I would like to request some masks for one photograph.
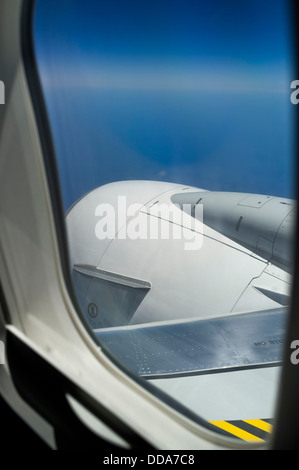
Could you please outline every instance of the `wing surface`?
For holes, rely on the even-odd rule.
[[[285,333],[285,321],[286,309],[282,308],[221,317],[203,320],[174,321],[94,330],[97,337],[120,361],[137,374],[147,379],[161,378],[212,373],[218,373],[222,371],[235,370],[270,366],[280,364]]]

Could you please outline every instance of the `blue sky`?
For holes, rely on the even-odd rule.
[[[290,83],[294,78],[292,68],[292,39],[287,2],[283,0],[202,1],[198,0],[176,1],[141,1],[43,0],[37,2],[35,26],[36,51],[53,133],[66,208],[90,189],[108,182],[123,179],[150,179],[172,181],[212,189],[264,193],[292,197],[292,110],[290,99]]]

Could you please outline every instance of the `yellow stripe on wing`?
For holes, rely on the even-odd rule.
[[[250,420],[245,420],[243,421],[258,428],[266,432],[271,433],[272,431],[272,425],[267,422],[260,419],[254,419]]]
[[[218,427],[231,434],[241,439],[248,441],[258,441],[263,442],[263,440],[256,436],[226,421],[210,421],[210,423],[217,427]]]

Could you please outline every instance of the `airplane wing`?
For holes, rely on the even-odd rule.
[[[118,359],[132,371],[147,379],[163,378],[215,373],[219,372],[279,365],[281,361],[284,338],[286,309],[281,308],[266,311],[249,313],[202,320],[177,321],[99,329],[93,331],[102,345],[106,346]]]

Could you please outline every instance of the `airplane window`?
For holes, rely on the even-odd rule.
[[[270,436],[281,366],[285,322],[289,304],[292,279],[292,242],[295,212],[293,126],[294,105],[291,100],[293,73],[292,28],[288,1],[274,0],[270,6],[255,0],[227,1],[162,0],[158,2],[74,0],[66,2],[37,0],[34,33],[37,61],[54,142],[63,198],[73,284],[84,317],[95,338],[126,368],[214,426],[220,432],[239,439],[262,441]]]

